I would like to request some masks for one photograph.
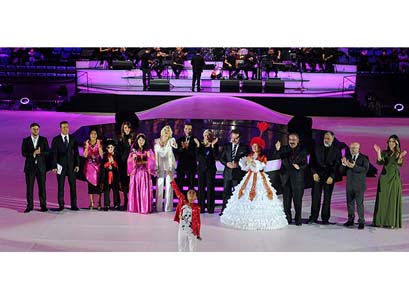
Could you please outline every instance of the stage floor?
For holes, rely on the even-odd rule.
[[[37,211],[27,214],[22,213],[25,207],[25,187],[23,169],[24,161],[20,153],[21,139],[29,134],[28,127],[31,122],[38,122],[41,126],[41,134],[51,139],[59,133],[59,122],[67,119],[70,123],[72,132],[84,125],[114,122],[114,114],[83,114],[45,112],[0,111],[0,131],[3,143],[0,149],[0,163],[2,167],[0,197],[0,251],[177,251],[177,224],[172,221],[174,213],[158,213],[147,215],[131,214],[123,212],[106,212],[82,210],[78,212],[69,211],[41,213]],[[264,232],[242,231],[225,227],[220,223],[218,214],[210,215],[202,214],[202,231],[203,241],[199,242],[199,251],[409,251],[409,185],[408,181],[409,169],[406,164],[401,170],[403,185],[403,229],[391,230],[371,227],[372,216],[378,178],[368,178],[368,188],[365,201],[366,228],[362,231],[344,228],[341,223],[346,222],[345,181],[336,184],[333,197],[331,221],[337,223],[333,225],[304,225],[300,227],[292,226],[280,230]],[[403,148],[407,149],[409,141],[408,119],[370,119],[313,117],[313,128],[333,130],[338,138],[347,143],[358,141],[362,143],[362,152],[368,155],[372,163],[376,160],[372,147],[375,142],[383,146],[388,136],[394,133],[399,135]],[[56,208],[56,177],[50,172],[47,177],[48,208]],[[88,204],[86,183],[78,181],[77,185],[79,206],[85,208]],[[303,202],[303,217],[308,219],[310,207],[310,190],[306,190]],[[69,203],[68,196],[66,192],[66,203]],[[38,200],[34,201],[38,210]]]

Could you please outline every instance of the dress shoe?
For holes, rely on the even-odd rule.
[[[300,221],[298,221],[294,224],[297,226],[302,226],[302,222]]]
[[[42,212],[46,212],[49,210],[45,207],[44,207],[39,210]]]
[[[358,228],[359,230],[363,230],[365,226],[364,225],[363,223],[359,223]]]
[[[322,220],[322,225],[328,225],[331,223],[327,220],[323,221]]]
[[[24,212],[24,213],[28,213],[33,210],[30,208],[26,208]]]
[[[354,222],[352,221],[348,221],[342,225],[346,227],[350,227],[354,226]]]
[[[60,206],[57,210],[59,211],[63,211],[64,210],[64,206]]]
[[[103,211],[104,210],[105,211],[109,211],[110,207],[104,207]]]
[[[120,206],[118,205],[116,206],[114,206],[114,210],[119,211],[120,210]]]
[[[309,218],[307,222],[307,224],[309,224],[318,223],[316,219]]]
[[[70,208],[70,210],[75,211],[79,211],[79,208],[76,206],[74,206]]]
[[[209,212],[208,210],[208,214],[214,214],[214,211],[210,210]]]

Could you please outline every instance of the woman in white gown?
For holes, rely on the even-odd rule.
[[[175,157],[172,150],[177,148],[176,140],[172,136],[172,131],[171,126],[167,125],[162,128],[160,138],[155,140],[154,148],[156,165],[157,182],[156,197],[156,208],[157,212],[163,211],[163,189],[165,184],[165,211],[169,212],[173,210],[173,191],[170,183],[174,179],[169,177],[168,172],[171,171],[172,173],[175,171],[176,165]]]
[[[228,202],[221,218],[221,222],[228,226],[240,229],[251,230],[269,230],[282,228],[288,225],[281,201],[277,198],[276,191],[271,184],[268,176],[263,172],[267,162],[266,156],[262,155],[261,151],[265,146],[264,140],[259,137],[256,137],[251,140],[252,153],[246,157],[240,159],[239,164],[240,168],[247,172],[241,182],[236,186],[232,195]]]

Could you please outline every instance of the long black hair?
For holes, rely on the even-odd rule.
[[[396,143],[395,151],[394,152],[396,153],[396,157],[398,157],[400,154],[401,150],[400,145],[400,141],[398,136],[394,134],[390,136],[387,141],[387,150],[390,154],[391,156],[393,152],[391,148],[390,150],[389,144],[389,140],[392,139],[394,139]]]
[[[149,149],[148,145],[148,141],[146,135],[142,133],[138,133],[140,134],[137,134],[133,144],[133,149],[138,150],[140,149],[139,146],[138,142],[139,138],[143,138],[145,141],[145,143],[142,148],[143,151],[147,151]]]

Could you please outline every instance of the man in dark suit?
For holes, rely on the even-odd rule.
[[[192,85],[192,92],[194,92],[194,89],[197,82],[197,92],[200,92],[201,76],[202,73],[205,65],[205,63],[204,59],[201,54],[200,49],[197,49],[196,54],[192,57],[191,62],[193,74]]]
[[[302,199],[304,192],[304,171],[307,166],[307,151],[299,145],[299,136],[295,133],[291,133],[289,136],[289,145],[282,146],[279,140],[275,146],[276,150],[273,154],[273,159],[281,159],[280,177],[283,190],[283,202],[284,210],[288,223],[292,224],[291,202],[294,201],[295,215],[295,223],[298,227],[302,225],[301,219],[302,215]]]
[[[342,162],[341,170],[345,172],[347,177],[346,190],[348,216],[348,220],[343,226],[350,227],[354,226],[355,212],[355,203],[356,203],[358,215],[358,229],[364,229],[365,220],[364,217],[364,193],[366,189],[366,175],[369,169],[369,160],[367,156],[360,153],[360,144],[355,142],[350,145],[350,156],[349,154],[342,158],[341,162]]]
[[[34,209],[33,195],[35,177],[37,180],[41,211],[44,212],[48,211],[46,201],[46,162],[49,152],[49,147],[47,138],[39,135],[40,129],[40,125],[37,123],[32,123],[30,126],[31,135],[23,139],[22,146],[22,154],[25,158],[25,164],[24,169],[26,180],[26,188],[27,206],[24,212],[27,213]]]
[[[205,212],[206,205],[205,200],[205,187],[207,190],[207,210],[209,214],[213,214],[215,206],[215,177],[217,169],[216,166],[216,158],[218,155],[218,139],[213,137],[212,132],[208,129],[203,132],[203,142],[197,144],[198,172],[198,200],[202,214]]]
[[[312,199],[311,214],[308,221],[309,224],[317,222],[321,206],[321,200],[322,190],[324,193],[324,198],[321,213],[322,224],[327,225],[329,224],[331,199],[335,181],[335,176],[340,164],[341,158],[341,152],[339,148],[335,146],[333,142],[335,137],[333,132],[329,131],[324,134],[323,142],[316,145],[311,155],[311,159],[310,163],[313,176]]]
[[[241,180],[244,176],[245,172],[241,170],[238,164],[239,159],[249,154],[249,146],[240,143],[240,131],[237,129],[233,129],[231,133],[231,143],[226,144],[223,148],[223,151],[220,158],[220,162],[224,165],[223,180],[224,189],[223,196],[223,203],[222,210],[220,215],[222,215],[228,201],[232,194],[232,189],[239,184]]]
[[[53,166],[53,172],[57,173],[58,191],[58,202],[60,211],[64,210],[64,189],[65,177],[68,177],[68,179],[70,190],[71,210],[78,211],[76,189],[76,174],[79,170],[79,163],[80,163],[78,147],[78,143],[75,137],[69,134],[69,125],[67,121],[62,121],[60,124],[61,134],[53,138],[52,142]]]
[[[186,123],[184,126],[184,136],[180,137],[177,141],[178,149],[177,147],[178,158],[178,162],[176,171],[177,173],[177,183],[181,190],[183,190],[184,182],[187,176],[189,190],[190,189],[194,189],[194,185],[195,177],[197,170],[196,147],[196,141],[199,142],[192,134],[192,124]]]

